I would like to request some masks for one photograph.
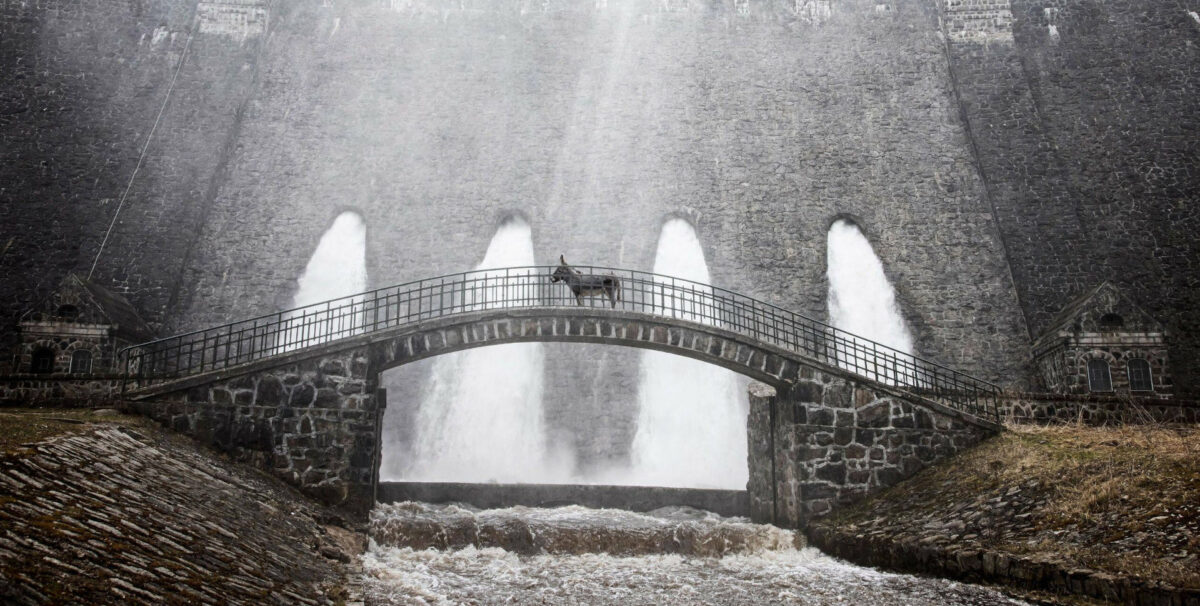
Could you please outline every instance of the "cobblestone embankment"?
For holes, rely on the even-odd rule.
[[[363,545],[362,535],[331,525],[339,520],[274,481],[200,452],[185,439],[163,435],[148,427],[128,428],[116,425],[86,425],[78,432],[11,449],[0,455],[0,602],[18,604],[278,604],[299,605],[340,604],[356,599],[346,577]]]

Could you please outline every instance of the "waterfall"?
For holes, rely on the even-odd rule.
[[[430,381],[417,411],[413,459],[403,478],[412,481],[471,482],[550,482],[564,478],[574,464],[570,457],[557,457],[555,466],[549,462],[543,427],[542,402],[544,354],[542,344],[497,345],[439,356],[433,360]],[[526,222],[513,217],[498,228],[477,270],[534,265],[531,229]]]
[[[632,469],[628,483],[664,486],[745,489],[748,477],[745,396],[736,373],[706,363],[662,352],[647,351],[642,354],[638,392],[639,415],[632,450]],[[692,226],[682,219],[671,219],[662,227],[653,272],[708,284],[710,279],[700,242]],[[705,321],[682,312],[683,319]]]
[[[347,211],[340,214],[322,236],[304,271],[298,279],[298,289],[293,299],[292,307],[301,307],[364,292],[367,288],[366,261],[366,224],[359,214]],[[318,343],[332,338],[348,336],[362,323],[352,307],[354,301],[345,301],[346,307],[334,311],[335,321],[328,321],[329,312],[321,311],[290,314],[288,318],[292,327],[286,331],[282,348],[288,350]]]
[[[896,301],[895,291],[885,275],[882,263],[861,231],[854,223],[839,219],[831,227],[828,234],[827,253],[828,302],[830,323],[836,328],[890,347],[906,354],[913,354],[913,338],[903,319]],[[913,370],[901,370],[898,375],[894,370],[876,367],[860,350],[852,353],[839,352],[839,364],[888,383],[905,382]],[[861,341],[863,347],[870,347]]]

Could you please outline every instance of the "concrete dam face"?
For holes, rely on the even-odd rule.
[[[162,0],[132,4],[2,3],[0,56],[0,198],[6,217],[0,265],[9,277],[0,299],[9,324],[72,271],[125,295],[161,335],[285,309],[296,299],[304,269],[337,216],[352,211],[365,225],[366,284],[372,288],[474,267],[503,219],[517,212],[529,225],[534,259],[651,269],[663,222],[680,217],[693,226],[714,284],[820,318],[828,318],[827,240],[830,226],[842,218],[858,226],[881,263],[916,354],[1010,387],[1035,387],[1029,342],[1065,304],[1095,284],[1110,279],[1167,326],[1178,391],[1188,390],[1197,312],[1197,175],[1188,135],[1198,130],[1195,24],[1171,2],[1068,3],[1052,12],[1024,0],[998,0],[970,9],[938,0],[661,2],[297,2]],[[573,434],[601,416],[618,428],[573,446],[627,459],[638,414],[620,404],[637,389],[638,353],[547,343],[543,371],[548,424]],[[1129,73],[1118,78],[1103,71],[1120,62]],[[1135,42],[1148,34],[1158,40],[1151,50]],[[581,383],[589,386],[585,398],[567,395]]]

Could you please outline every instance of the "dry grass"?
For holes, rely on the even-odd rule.
[[[87,431],[93,424],[104,423],[120,423],[126,425],[136,425],[146,422],[142,417],[122,415],[98,415],[90,409],[37,409],[5,408],[0,411],[0,453],[9,454],[17,454],[25,450],[24,445],[42,441],[60,435]]]
[[[1096,428],[1073,424],[1046,427],[1017,425],[996,438],[837,516],[833,524],[899,524],[905,533],[919,536],[930,522],[953,519],[946,512],[980,512],[953,541],[1015,554],[1039,554],[1057,557],[1069,565],[1164,581],[1182,587],[1200,587],[1200,427],[1147,425]],[[1008,515],[996,515],[995,503],[1005,503]]]

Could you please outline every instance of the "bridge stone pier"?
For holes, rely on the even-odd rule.
[[[997,431],[996,425],[895,388],[822,364],[740,333],[690,321],[617,310],[583,307],[494,309],[442,317],[400,327],[350,336],[242,364],[137,388],[130,393],[138,410],[174,429],[256,465],[322,501],[361,516],[374,504],[381,450],[381,424],[387,396],[378,388],[380,374],[389,368],[446,353],[495,344],[548,341],[614,344],[676,353],[730,369],[753,378],[748,428],[751,508],[755,520],[795,527],[878,489],[892,485],[929,464],[967,448]]]
[[[768,384],[750,384],[750,410],[748,419],[750,512],[752,520],[796,528],[877,491],[896,484],[932,464],[971,447],[994,434],[999,427],[932,403],[899,396],[895,393],[836,373],[804,368],[795,384],[782,395]]]

